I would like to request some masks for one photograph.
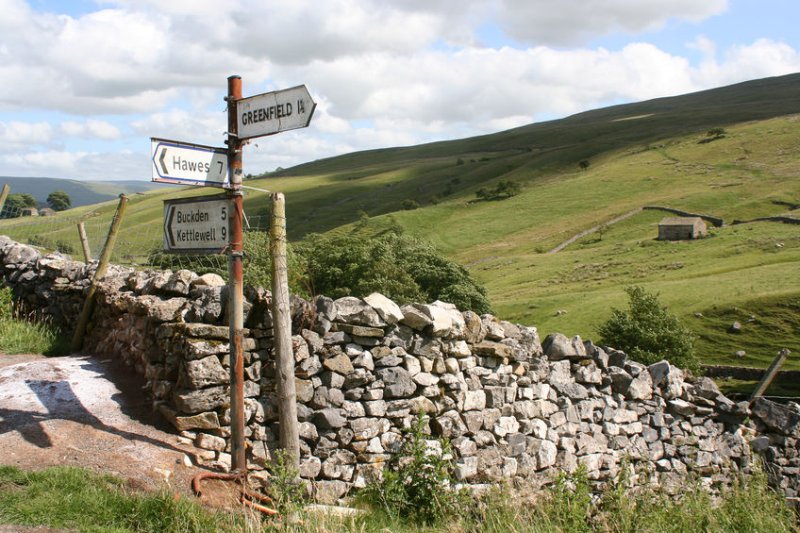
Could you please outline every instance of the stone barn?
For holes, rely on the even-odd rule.
[[[658,230],[658,240],[687,240],[696,239],[707,235],[707,227],[705,221],[699,217],[666,217],[659,223]]]

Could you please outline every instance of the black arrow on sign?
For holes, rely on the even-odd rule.
[[[175,243],[174,236],[172,232],[172,222],[174,217],[175,205],[170,205],[168,209],[168,213],[165,219],[164,227],[165,235],[167,239],[170,249],[175,249]]]
[[[163,172],[165,175],[169,175],[165,162],[164,162],[166,155],[167,150],[166,147],[162,147],[161,157],[160,155],[159,160],[159,161],[161,165]]]

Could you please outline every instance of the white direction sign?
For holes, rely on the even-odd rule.
[[[236,105],[237,115],[238,137],[243,140],[277,133],[288,130],[306,127],[310,121],[316,105],[304,84],[296,87],[262,94],[238,100]]]
[[[232,205],[232,201],[226,197],[212,196],[168,200],[164,200],[164,250],[168,252],[212,253],[220,253],[228,246],[230,233],[229,222]]]
[[[179,184],[224,187],[229,187],[228,157],[226,149],[156,138],[151,138],[152,181]]]

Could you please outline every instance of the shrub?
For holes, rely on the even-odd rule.
[[[415,200],[411,199],[405,199],[401,204],[403,209],[406,210],[412,210],[416,209],[420,207],[419,203]]]
[[[150,252],[147,259],[147,265],[153,268],[176,271],[182,269],[188,269],[200,275],[208,273],[215,273],[227,279],[228,275],[228,259],[226,255],[216,254],[198,254],[194,255],[169,253],[159,247]],[[272,264],[269,246],[269,236],[267,232],[261,231],[249,231],[244,233],[244,284],[254,286],[259,286],[267,289],[271,288],[271,272]],[[287,245],[287,259],[289,267],[289,288],[292,293],[302,296],[308,296],[309,292],[306,283],[306,278],[291,245]]]
[[[517,195],[521,192],[522,186],[517,182],[513,180],[502,180],[497,183],[495,187],[490,189],[482,187],[476,191],[476,197],[485,200],[498,200],[512,197]]]
[[[657,295],[647,292],[643,287],[628,287],[626,291],[629,297],[629,309],[625,311],[613,309],[611,317],[598,329],[602,343],[624,351],[633,359],[647,365],[666,358],[674,365],[695,370],[699,367],[694,352],[694,334],[680,323],[677,317],[659,302]]]
[[[294,247],[306,277],[306,284],[316,293],[336,298],[344,296],[364,296],[376,291],[400,303],[441,300],[455,304],[461,310],[470,309],[479,313],[489,312],[489,305],[484,288],[473,279],[465,268],[445,258],[429,243],[420,239],[392,232],[388,232],[377,236],[347,235],[309,235]]]

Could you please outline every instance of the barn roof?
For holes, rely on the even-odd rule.
[[[666,217],[659,222],[659,226],[692,226],[698,222],[702,222],[702,218],[698,217]]]

